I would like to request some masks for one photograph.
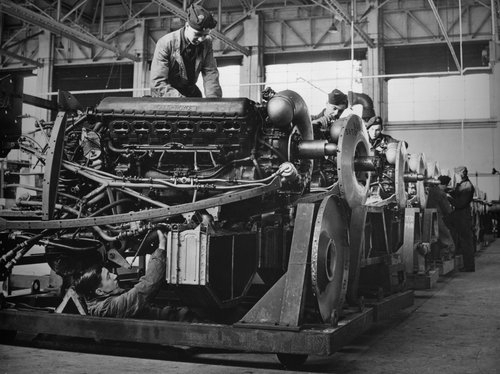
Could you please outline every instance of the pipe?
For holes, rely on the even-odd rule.
[[[35,191],[41,192],[44,190],[40,187],[38,187],[22,184],[9,184],[5,185],[5,188],[14,187],[24,188],[27,189]],[[73,200],[78,201],[81,199],[77,197],[69,194],[58,191],[58,193],[57,194],[63,197],[65,197]]]
[[[378,167],[379,162],[379,158],[374,156],[365,156],[363,157],[356,157],[354,160],[354,168],[355,172],[366,171],[376,171]]]
[[[119,205],[129,202],[134,202],[130,199],[121,199],[116,201],[115,201],[99,209],[88,216],[89,217],[93,217],[98,215],[106,211],[107,210]]]
[[[496,8],[496,4],[495,0],[491,0],[491,7],[492,27],[492,41],[498,43],[496,44],[500,43],[500,40],[498,39],[497,30]]]
[[[103,239],[107,241],[111,242],[119,240],[119,236],[116,236],[112,237],[105,233],[103,229],[102,229],[98,226],[92,226],[92,227],[99,235]]]
[[[38,242],[45,245],[60,248],[65,250],[82,251],[96,250],[98,247],[94,246],[90,247],[82,247],[70,246],[59,243],[53,242],[47,239],[42,239]],[[23,235],[18,235],[19,238],[25,239],[29,239],[30,237]],[[101,243],[99,242],[98,242],[100,247]]]
[[[123,153],[128,154],[137,151],[141,151],[145,153],[148,151],[180,153],[179,152],[191,153],[194,152],[199,152],[210,153],[208,152],[220,153],[220,149],[217,149],[217,146],[204,146],[206,147],[187,146],[182,144],[181,143],[179,147],[175,147],[178,143],[173,144],[159,145],[155,146],[151,145],[145,145],[135,144],[129,148],[118,148],[112,144],[112,140],[108,140],[108,148],[112,151],[116,153]]]
[[[362,93],[357,93],[352,91],[348,91],[348,96],[350,105],[352,106],[357,104],[361,104],[363,108],[362,115],[362,119],[366,122],[371,118],[375,116],[374,106],[373,101],[369,95]]]
[[[131,196],[135,197],[140,200],[142,200],[151,204],[154,205],[164,208],[169,207],[169,205],[165,204],[149,198],[137,192],[125,187],[126,188],[121,189],[122,192]]]
[[[55,204],[55,208],[58,210],[62,210],[77,216],[80,215],[78,211],[72,208],[65,205],[59,204]],[[23,200],[15,202],[17,205],[26,206],[42,206],[42,202],[40,201],[21,201]]]
[[[320,158],[327,156],[331,156],[336,155],[338,149],[337,144],[330,143],[326,140],[310,140],[306,141],[303,141],[298,144],[297,151],[297,158],[313,158],[315,159]]]
[[[267,104],[267,111],[270,119],[274,126],[279,127],[288,127],[291,122],[300,132],[303,140],[313,140],[314,138],[310,117],[306,103],[300,95],[293,91],[289,90],[284,90],[274,95]]]
[[[92,197],[93,197],[99,194],[107,188],[107,186],[106,184],[102,184],[102,185],[92,191],[88,194],[83,197],[82,200],[86,201]]]
[[[295,127],[299,132],[303,141],[314,140],[314,135],[308,108],[303,98],[295,92],[290,90],[285,90],[277,93],[268,100],[267,107],[267,112],[272,125],[276,127],[282,128],[290,134]],[[301,161],[299,172],[305,172],[312,173],[312,160],[305,159]]]
[[[101,200],[105,197],[106,197],[107,193],[105,192],[101,192],[101,193],[85,203],[89,206],[93,205]],[[103,186],[105,186],[104,184]]]
[[[19,259],[23,257],[29,250],[34,245],[44,236],[54,231],[55,230],[43,230],[40,234],[36,235],[29,239],[19,244],[0,258],[0,266],[5,265],[5,269],[9,270],[16,264]]]
[[[425,179],[424,175],[415,173],[407,173],[409,174],[404,174],[404,181],[407,182],[415,182],[422,181]]]

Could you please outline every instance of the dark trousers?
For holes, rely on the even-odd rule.
[[[475,250],[473,238],[471,209],[469,206],[468,208],[455,210],[449,217],[453,227],[453,236],[455,241],[456,253],[463,255],[464,266],[465,270],[469,270],[471,271],[475,270]]]

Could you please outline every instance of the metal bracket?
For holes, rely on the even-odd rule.
[[[132,268],[132,265],[128,263],[126,259],[116,250],[112,249],[107,252],[107,257],[109,261],[111,261],[120,266],[128,269]]]

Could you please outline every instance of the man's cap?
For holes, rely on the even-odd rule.
[[[446,186],[450,183],[451,179],[449,176],[445,175],[441,175],[438,177],[438,181],[439,179],[441,185],[445,185]]]
[[[366,127],[367,129],[374,125],[380,125],[382,129],[383,127],[383,121],[381,117],[379,116],[375,116],[371,118],[370,118],[366,125]]]
[[[468,171],[466,167],[464,166],[459,166],[454,169],[455,174],[456,173],[459,174],[463,172],[468,173]]]
[[[189,25],[194,29],[198,31],[209,30],[215,28],[217,24],[217,22],[213,17],[211,13],[199,5],[193,4],[188,8],[187,13],[187,21]]]
[[[348,99],[347,95],[343,93],[339,90],[338,89],[334,89],[331,93],[328,94],[328,103],[332,105],[339,105],[343,104],[347,106],[348,104]]]

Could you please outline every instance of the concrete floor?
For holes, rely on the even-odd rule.
[[[476,255],[476,273],[457,273],[441,278],[433,290],[417,291],[415,305],[398,313],[391,319],[377,325],[335,354],[329,357],[310,357],[300,372],[358,374],[455,373],[473,374],[480,373],[500,374],[500,241],[499,239]],[[273,354],[218,353],[198,351],[181,352],[167,348],[156,348],[139,354],[119,349],[104,355],[100,354],[53,350],[36,347],[0,345],[0,373],[143,373],[258,373],[270,373],[285,372]]]

